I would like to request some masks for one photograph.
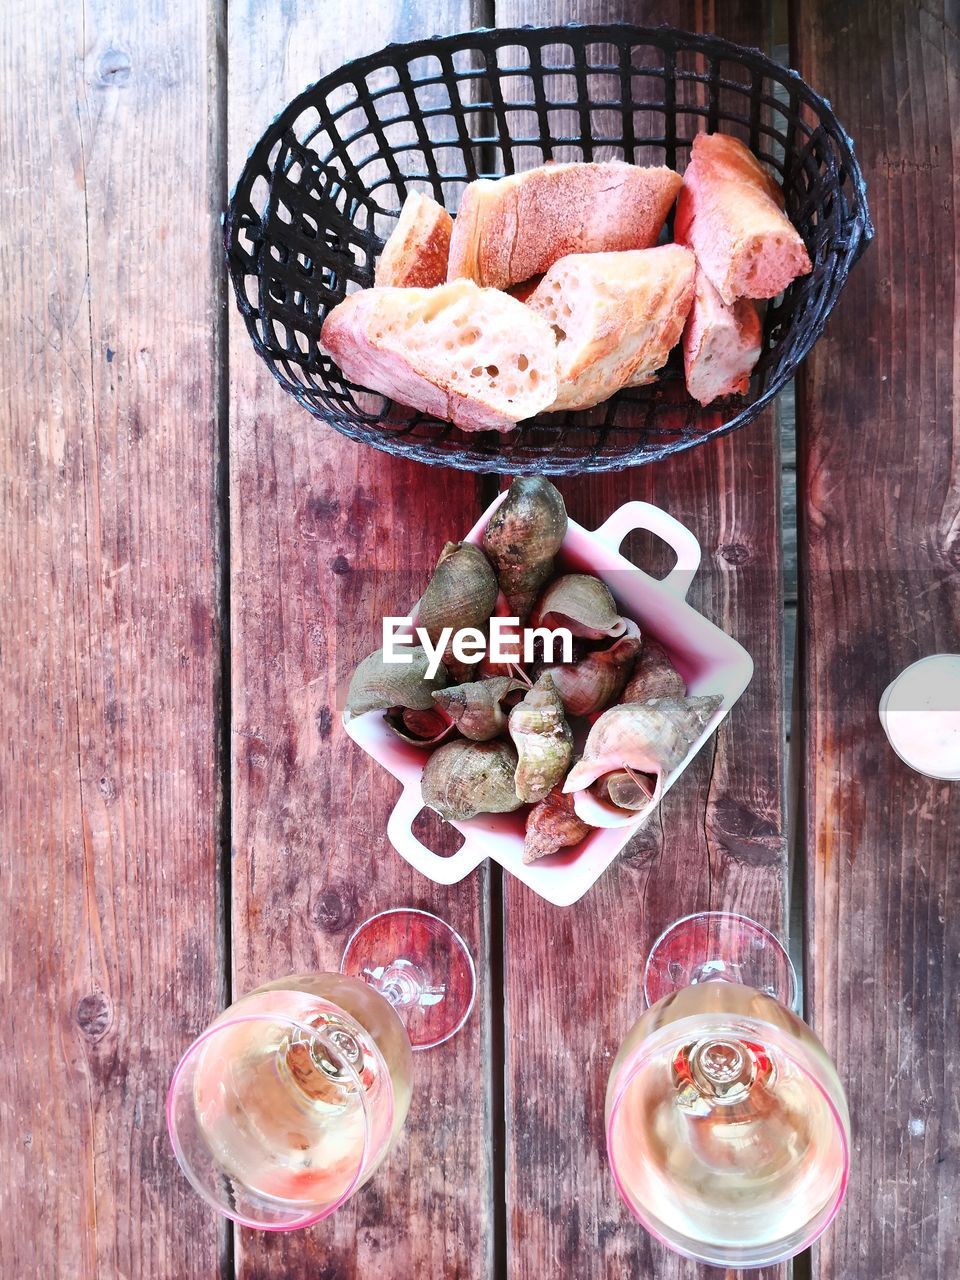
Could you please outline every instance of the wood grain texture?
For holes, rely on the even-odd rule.
[[[782,627],[778,442],[772,413],[743,431],[655,467],[561,483],[572,517],[592,528],[624,501],[639,498],[659,504],[693,529],[703,545],[703,566],[690,593],[691,604],[744,644],[757,663],[753,682],[715,740],[707,746],[666,799],[660,811],[583,900],[565,911],[554,908],[505,876],[505,925],[508,1253],[509,1276],[521,1280],[694,1277],[716,1274],[669,1253],[644,1232],[621,1203],[608,1169],[602,1125],[608,1072],[624,1034],[642,1011],[641,973],[650,945],[662,928],[683,914],[708,907],[740,910],[779,930],[783,924],[786,881],[783,797]],[[758,5],[665,5],[604,1],[588,6],[555,0],[497,0],[497,25],[578,20],[657,22],[666,20],[762,46],[766,28]],[[630,559],[658,574],[670,565],[653,539],[634,536],[624,546]],[[753,1275],[781,1277],[786,1270],[774,1267]]]
[[[802,719],[808,863],[808,1012],[847,1082],[854,1129],[852,1179],[846,1207],[814,1256],[814,1274],[828,1280],[945,1280],[960,1274],[960,921],[957,914],[960,787],[923,778],[898,762],[881,731],[876,710],[884,686],[909,662],[936,651],[960,651],[960,262],[957,233],[960,186],[960,40],[954,3],[827,4],[810,0],[794,8],[794,56],[807,80],[828,95],[855,142],[866,176],[877,238],[855,270],[823,337],[800,373],[798,406]]]
[[[222,1002],[224,963],[219,876],[219,643],[216,483],[218,212],[220,161],[216,131],[214,7],[200,3],[168,10],[162,27],[141,7],[104,0],[73,6],[18,2],[0,6],[0,226],[2,398],[0,440],[0,845],[3,855],[0,980],[3,1038],[0,1072],[0,1273],[7,1277],[217,1276],[225,1233],[179,1173],[164,1127],[164,1095],[179,1052]]]
[[[479,998],[468,1027],[447,1045],[416,1057],[413,1105],[403,1135],[374,1180],[328,1221],[308,1232],[270,1237],[243,1233],[238,1243],[237,1271],[243,1277],[411,1277],[418,1274],[478,1280],[490,1274],[492,1240],[488,926],[485,870],[446,890],[415,873],[388,844],[384,826],[399,789],[341,730],[338,697],[355,662],[380,645],[381,617],[405,610],[421,592],[445,540],[466,533],[482,506],[478,479],[389,458],[320,426],[283,393],[254,354],[239,318],[232,314],[230,344],[233,756],[233,898],[234,992],[293,971],[335,969],[352,928],[379,909],[410,904],[434,910],[463,932],[478,964]],[[383,6],[371,0],[265,6],[252,1],[229,6],[230,171],[237,175],[251,145],[283,104],[323,73],[389,42],[471,27],[472,6],[464,0]]]

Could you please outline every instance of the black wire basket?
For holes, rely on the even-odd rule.
[[[227,259],[239,306],[254,345],[282,386],[312,414],[355,440],[424,462],[482,472],[569,474],[616,469],[655,461],[747,424],[779,392],[820,334],[853,265],[873,236],[863,178],[852,144],[829,105],[797,75],[758,52],[713,36],[617,24],[486,30],[392,46],[343,66],[302,93],[283,110],[253,149],[229,204],[224,227]],[[318,342],[324,317],[346,294],[372,285],[375,263],[409,189],[425,191],[455,212],[467,181],[522,171],[547,161],[620,159],[684,169],[695,133],[724,131],[740,138],[776,173],[784,188],[787,211],[805,241],[814,268],[765,309],[763,349],[747,393],[702,408],[686,394],[678,350],[654,385],[623,390],[593,410],[540,414],[507,433],[467,432],[348,383]]]

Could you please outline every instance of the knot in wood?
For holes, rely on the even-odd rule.
[[[342,928],[349,915],[349,906],[338,891],[334,889],[326,889],[313,902],[310,911],[311,918],[316,927],[327,932],[335,932]]]
[[[124,85],[129,81],[132,71],[132,66],[130,58],[126,51],[111,47],[102,54],[99,61],[97,73],[100,84],[104,86],[115,87]]]
[[[112,1009],[109,1001],[103,992],[95,991],[84,996],[78,1003],[75,1016],[79,1028],[91,1043],[96,1043],[105,1035],[112,1022]]]
[[[723,795],[716,799],[708,816],[708,837],[726,856],[743,865],[754,867],[777,865],[785,858],[785,840],[775,810],[764,811],[731,796]]]
[[[747,563],[751,558],[751,554],[748,547],[739,543],[732,543],[721,546],[719,550],[720,556],[729,564],[737,566]]]

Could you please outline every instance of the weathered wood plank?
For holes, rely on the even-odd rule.
[[[957,346],[960,59],[955,4],[829,4],[811,0],[794,8],[795,62],[812,84],[829,95],[856,144],[867,178],[877,239],[853,274],[828,329],[801,372],[798,391],[802,719],[795,727],[805,766],[808,932],[808,1011],[848,1086],[854,1129],[852,1180],[846,1208],[813,1257],[814,1274],[832,1280],[945,1280],[960,1273],[960,1126],[957,1107],[960,1066],[960,922],[955,911],[960,788],[920,777],[903,766],[889,748],[876,716],[880,694],[892,676],[921,655],[960,649],[960,350]]]
[[[669,1253],[646,1235],[621,1204],[607,1166],[603,1128],[604,1097],[610,1065],[624,1034],[642,1010],[641,975],[648,948],[662,927],[686,912],[709,907],[742,910],[778,930],[783,924],[786,866],[782,800],[783,733],[778,439],[772,413],[748,429],[660,466],[561,483],[572,516],[589,527],[598,524],[621,502],[638,497],[661,505],[694,530],[704,546],[704,564],[690,594],[692,604],[745,644],[757,663],[753,683],[721,732],[667,798],[658,820],[652,821],[584,900],[565,911],[552,907],[504,877],[505,923],[508,1244],[510,1277],[575,1276],[580,1280],[621,1277],[690,1277],[708,1272]],[[604,0],[588,7],[558,0],[497,0],[497,25],[578,20],[670,21],[763,45],[766,27],[758,7],[743,4],[666,6]],[[638,563],[657,572],[669,566],[649,539],[637,538],[625,547]],[[782,1276],[784,1268],[769,1268],[766,1277]]]
[[[168,1078],[181,1048],[215,1013],[224,995],[223,919],[220,896],[218,518],[216,504],[219,154],[217,129],[215,5],[197,4],[169,8],[162,26],[142,7],[106,0],[65,7],[41,0],[0,6],[0,226],[0,348],[4,373],[0,463],[0,847],[3,851],[0,981],[4,1043],[0,1073],[0,1136],[4,1167],[0,1206],[0,1274],[11,1277],[216,1276],[226,1233],[181,1177],[166,1137],[163,1105]]]
[[[433,909],[463,931],[477,959],[480,994],[469,1026],[449,1044],[417,1057],[414,1100],[403,1137],[371,1184],[314,1231],[271,1237],[242,1234],[237,1265],[242,1276],[446,1276],[477,1280],[490,1273],[492,1184],[486,871],[446,891],[413,872],[388,844],[384,825],[399,790],[390,778],[349,742],[339,725],[338,688],[356,662],[379,644],[381,618],[416,599],[447,537],[462,536],[481,509],[478,479],[394,460],[319,426],[282,393],[255,355],[236,315],[231,324],[231,482],[233,733],[233,929],[235,992],[287,972],[338,967],[343,945],[355,925],[380,908],[411,904]],[[371,0],[265,6],[251,1],[229,6],[230,175],[238,174],[249,148],[281,105],[323,73],[392,41],[471,27],[474,13],[468,0],[384,6]]]

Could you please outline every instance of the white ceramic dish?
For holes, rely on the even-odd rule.
[[[753,663],[745,649],[686,603],[685,595],[700,564],[701,552],[696,536],[665,511],[644,502],[627,502],[592,533],[571,520],[557,562],[558,572],[591,572],[606,582],[623,614],[665,647],[687,684],[689,694],[721,694],[723,701],[682,765],[666,778],[664,795],[740,697],[752,677]],[[472,820],[452,823],[465,839],[459,851],[446,857],[433,853],[412,832],[411,825],[423,807],[420,784],[427,753],[393,736],[379,712],[370,712],[345,724],[350,737],[402,783],[404,790],[388,820],[387,834],[394,847],[412,866],[437,883],[452,884],[462,879],[488,856],[553,904],[568,905],[580,899],[627,844],[656,806],[650,806],[624,824],[595,830],[578,846],[526,866],[521,859],[526,808],[512,814],[480,815]],[[677,554],[677,563],[665,579],[657,581],[618,554],[624,538],[635,529],[647,529],[667,542]],[[507,496],[501,493],[464,540],[478,545],[492,513]]]

